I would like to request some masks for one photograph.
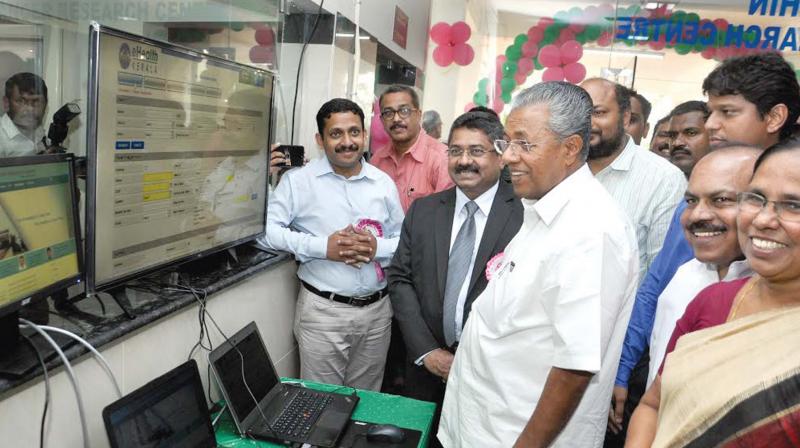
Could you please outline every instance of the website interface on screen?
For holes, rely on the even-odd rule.
[[[60,162],[20,166],[0,167],[0,307],[24,298],[63,280],[75,277],[79,272],[70,179],[69,162]]]
[[[260,233],[264,230],[267,187],[268,132],[273,82],[269,72],[205,58],[196,58],[177,51],[101,33],[99,49],[94,256],[94,283],[99,286],[172,261]]]

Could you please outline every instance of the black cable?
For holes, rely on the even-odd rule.
[[[41,365],[45,379],[45,400],[40,427],[40,448],[44,448],[45,425],[47,413],[49,408],[50,394],[49,376],[46,364],[41,353],[31,339],[27,335],[21,334],[34,351]]]
[[[300,88],[299,84],[304,57],[306,49],[314,35],[318,26],[323,8],[324,0],[321,0],[310,35],[304,39],[304,43],[300,55],[299,59],[295,85],[295,90],[292,109],[291,132],[290,145],[294,145],[295,121],[297,100],[298,94]]]

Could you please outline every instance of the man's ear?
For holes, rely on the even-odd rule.
[[[631,113],[630,107],[628,110],[624,112],[623,117],[623,126],[627,128],[630,125]]]
[[[564,158],[567,165],[571,166],[581,159],[581,152],[584,144],[588,145],[588,141],[584,143],[582,138],[578,134],[573,134],[565,139],[562,144],[565,149],[565,156]]]
[[[765,119],[767,122],[767,132],[772,133],[779,133],[788,118],[788,108],[784,103],[780,103],[773,106],[771,110],[765,115]]]
[[[643,139],[647,137],[649,135],[650,127],[650,123],[648,122],[646,122],[643,131]]]
[[[320,148],[324,148],[323,144],[323,140],[321,134],[317,133],[316,132],[315,137],[316,142]]]
[[[3,106],[4,112],[8,112],[10,107],[9,100],[6,96],[3,96]]]

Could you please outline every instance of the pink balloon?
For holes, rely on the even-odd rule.
[[[453,48],[448,45],[440,45],[434,49],[433,54],[433,58],[435,63],[440,66],[443,67],[449,66],[453,61]]]
[[[519,73],[519,72],[514,75],[514,79],[517,84],[517,85],[521,85],[526,81],[527,77],[527,75],[523,73]]]
[[[555,23],[555,19],[548,17],[541,17],[536,26],[537,27],[543,30],[547,29],[547,28]]]
[[[549,67],[543,72],[542,77],[542,81],[564,81],[564,70],[560,67]]]
[[[717,27],[718,30],[726,30],[729,24],[729,23],[726,19],[722,18],[718,18],[718,19],[713,20],[713,24]]]
[[[586,25],[583,23],[573,23],[569,25],[569,29],[575,34],[581,33],[585,29]]]
[[[537,26],[533,26],[528,30],[527,34],[528,38],[528,42],[532,43],[537,44],[543,39],[544,35],[543,29]]]
[[[599,37],[597,41],[598,45],[602,47],[606,47],[612,44],[612,37],[611,33],[607,32],[603,32]]]
[[[571,83],[576,84],[580,83],[586,76],[587,71],[584,65],[578,62],[574,62],[563,67],[563,75],[567,82]]]
[[[439,45],[445,45],[449,44],[450,34],[451,29],[450,25],[444,22],[439,22],[432,27],[430,31],[430,37],[433,41]]]
[[[522,55],[527,58],[535,57],[539,50],[537,42],[533,42],[529,40],[522,46]]]
[[[553,67],[561,65],[561,54],[559,48],[552,44],[541,48],[538,55],[538,59],[540,64],[546,67]]]
[[[701,53],[701,56],[706,59],[712,59],[716,53],[716,49],[712,47],[707,47],[709,48],[705,48]]]
[[[666,47],[666,43],[664,39],[660,39],[656,41],[650,41],[648,44],[651,49],[657,51],[662,50]]]
[[[472,102],[470,102],[466,104],[464,108],[464,112],[468,112],[469,111],[473,108],[476,107],[476,104]]]
[[[269,63],[274,62],[274,47],[270,46],[262,46],[253,46],[249,51],[249,57],[251,62],[256,63]]]
[[[570,64],[576,62],[582,58],[583,54],[583,49],[580,43],[576,41],[572,40],[562,44],[560,48],[561,62],[564,65]]]
[[[472,46],[465,43],[461,43],[454,46],[452,51],[453,55],[453,59],[456,64],[463,66],[469,65],[473,60],[475,55]]]
[[[563,28],[560,33],[558,40],[562,43],[575,40],[575,33],[568,28]]]
[[[496,66],[498,67],[502,67],[503,64],[507,61],[507,57],[504,55],[498,55],[496,59]]]
[[[275,40],[275,35],[273,29],[269,27],[263,27],[265,28],[260,28],[255,31],[255,39],[258,44],[265,46],[270,46],[274,44]]]
[[[492,109],[499,114],[503,111],[505,104],[500,97],[496,97],[494,100],[493,104]]]
[[[523,58],[518,61],[517,65],[519,73],[530,74],[534,69],[534,63],[532,59],[527,58]]]
[[[471,35],[471,29],[467,23],[460,21],[455,23],[450,27],[449,40],[454,46],[461,43],[466,43],[469,39]]]

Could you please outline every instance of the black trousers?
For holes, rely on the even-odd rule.
[[[432,374],[423,366],[418,366],[410,362],[406,364],[405,373],[405,396],[414,399],[432,402],[436,403],[436,409],[430,432],[429,446],[435,448],[442,447],[436,436],[441,415],[441,410],[446,387],[446,383],[439,377]]]
[[[628,386],[628,395],[623,414],[623,421],[622,430],[619,434],[614,434],[609,430],[607,430],[604,444],[604,448],[623,448],[625,443],[629,423],[632,415],[639,403],[646,390],[646,385],[649,368],[649,351],[646,349],[641,358],[632,371]]]

